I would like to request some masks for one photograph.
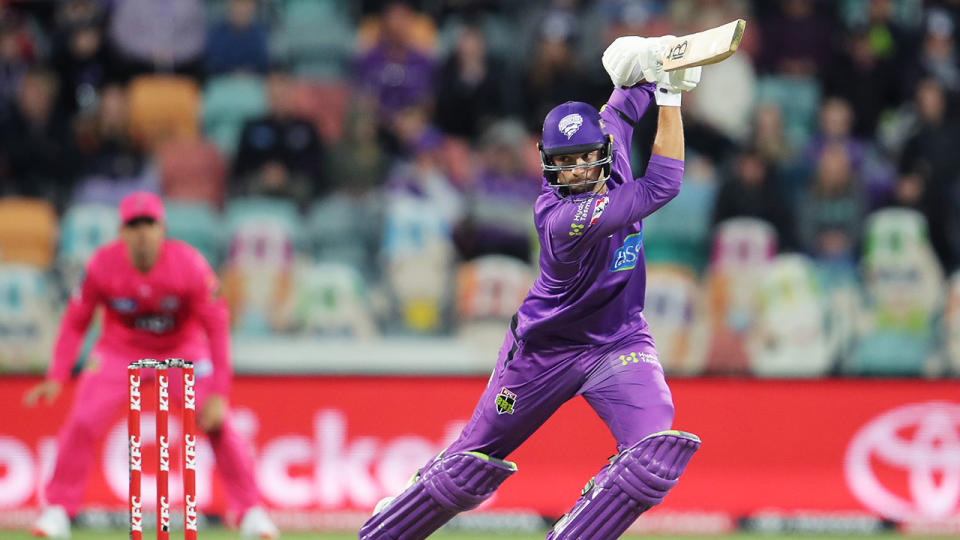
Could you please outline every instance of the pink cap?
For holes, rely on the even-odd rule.
[[[119,212],[121,223],[125,224],[136,218],[150,218],[160,222],[164,221],[165,214],[164,207],[161,198],[157,195],[153,193],[145,191],[136,191],[124,197],[119,204]]]

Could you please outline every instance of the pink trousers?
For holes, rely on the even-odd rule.
[[[93,351],[87,367],[79,378],[78,385],[70,411],[57,439],[57,456],[53,475],[45,490],[47,503],[63,506],[72,517],[77,513],[82,503],[97,444],[115,419],[121,407],[125,407],[128,393],[127,365],[133,360],[144,357],[157,358],[175,357],[194,361],[196,376],[197,412],[198,418],[210,393],[210,365],[205,345],[194,345],[162,355],[148,355],[120,347],[98,344]],[[253,462],[246,443],[232,427],[228,414],[221,428],[207,433],[225,489],[229,515],[237,518],[251,507],[260,503],[253,471]],[[182,379],[180,370],[174,368],[170,373],[170,394],[171,410],[175,411],[182,400]],[[145,386],[152,386],[153,370],[143,369],[142,374]],[[147,403],[143,410],[152,412],[154,403]],[[154,429],[144,425],[143,430]]]

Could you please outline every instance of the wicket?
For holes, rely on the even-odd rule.
[[[169,487],[169,441],[168,426],[169,404],[169,381],[168,368],[182,368],[184,405],[183,418],[183,482],[184,504],[184,540],[197,540],[197,508],[196,491],[197,439],[195,423],[196,402],[194,369],[192,362],[172,358],[164,360],[144,359],[132,362],[129,367],[128,441],[129,447],[129,519],[131,540],[142,540],[143,531],[141,485],[141,437],[140,424],[142,405],[140,389],[142,369],[156,369],[156,438],[158,450],[157,481],[157,540],[169,540],[170,522]]]

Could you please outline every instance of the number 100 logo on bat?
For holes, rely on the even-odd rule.
[[[666,58],[673,60],[679,60],[683,58],[686,53],[688,49],[688,42],[689,41],[685,40],[676,44],[667,51]]]

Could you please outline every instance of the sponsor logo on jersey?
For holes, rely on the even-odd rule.
[[[572,237],[575,236],[582,236],[585,225],[581,224],[573,223],[571,225],[571,229],[568,234]]]
[[[583,121],[582,116],[574,112],[573,114],[569,114],[560,119],[558,126],[559,131],[565,135],[569,139],[581,128]]]
[[[119,298],[114,298],[109,301],[111,308],[116,311],[122,313],[133,313],[137,308],[137,302],[132,298],[123,297]]]
[[[615,272],[635,269],[639,257],[639,253],[642,247],[642,232],[638,232],[625,237],[623,246],[617,249],[611,262],[610,271]]]
[[[592,225],[598,221],[604,211],[605,208],[609,202],[609,196],[605,195],[596,200],[589,225],[593,226]]]
[[[134,322],[134,327],[140,330],[157,334],[165,333],[171,330],[174,326],[174,319],[169,316],[153,314],[137,317]]]
[[[578,223],[586,221],[589,212],[593,201],[595,197],[592,196],[579,202],[578,206],[573,218],[573,222]]]
[[[503,387],[500,392],[495,398],[495,402],[498,414],[512,414],[514,413],[517,395],[509,390],[505,387]]]

